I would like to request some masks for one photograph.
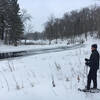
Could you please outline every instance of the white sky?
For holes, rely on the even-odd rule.
[[[53,15],[56,17],[62,17],[65,12],[73,10],[82,8],[88,6],[89,6],[96,3],[96,1],[94,0],[19,0],[20,7],[23,9],[23,8],[27,10],[28,12],[29,13],[30,13],[33,19],[32,20],[32,24],[34,27],[34,31],[42,31],[44,27],[44,23],[48,20],[48,16],[49,18],[52,14]]]

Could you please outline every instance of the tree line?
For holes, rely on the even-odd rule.
[[[90,32],[92,36],[94,33],[94,31],[96,31],[97,37],[100,38],[100,6],[97,6],[95,5],[91,7],[87,7],[80,10],[74,10],[70,12],[66,12],[62,18],[56,18],[53,16],[51,16],[45,24],[45,27],[43,32],[42,33],[36,32],[35,33],[31,38],[35,40],[38,39],[49,39],[50,42],[50,44],[53,39],[56,39],[56,44],[58,38],[64,40],[62,39],[68,38],[75,39],[75,37],[81,37],[84,33],[86,40],[87,38],[87,33]],[[0,40],[1,40],[6,44],[8,44],[17,45],[19,42],[23,37],[24,32],[26,31],[26,33],[33,33],[31,32],[33,28],[33,27],[29,25],[27,25],[27,20],[30,20],[31,18],[31,17],[24,9],[21,13],[20,7],[18,3],[18,0],[0,0]],[[29,27],[27,31],[26,28],[26,27]],[[31,36],[30,34],[29,38]],[[29,36],[25,37],[26,38]]]
[[[96,31],[97,37],[100,38],[100,6],[98,6],[94,5],[94,6],[84,8],[80,10],[74,10],[70,12],[65,13],[63,17],[61,18],[56,18],[53,16],[51,16],[48,20],[45,25],[45,28],[43,32],[45,37],[51,41],[51,40],[55,39],[57,40],[59,38],[63,40],[65,38],[70,38],[74,39],[75,37],[79,37],[83,35],[81,34],[84,34],[86,39],[87,39],[87,33],[90,32],[91,32],[91,35],[93,35],[94,31]]]
[[[23,35],[24,30],[24,26],[22,21],[21,18],[20,8],[18,2],[18,0],[0,0],[0,38],[3,42],[4,41],[5,44],[8,44],[17,45],[19,40],[20,40],[22,35]]]

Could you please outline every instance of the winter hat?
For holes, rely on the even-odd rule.
[[[90,47],[97,49],[97,44],[94,44]]]

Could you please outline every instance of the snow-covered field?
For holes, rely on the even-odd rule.
[[[65,46],[68,44],[60,44],[62,45],[58,44],[56,45],[49,45],[51,46],[47,45],[20,45],[16,47],[14,46],[0,45],[0,53],[4,52],[2,53],[6,52],[10,52],[18,51],[22,51],[26,50],[24,51],[29,50],[37,50],[42,49],[55,48]]]
[[[8,45],[10,46],[6,45],[2,44],[4,45],[0,45],[0,53],[11,52],[18,51],[22,51],[35,50],[49,49],[54,49],[60,47],[72,46],[76,44],[73,44],[67,45],[67,43],[62,43],[64,44],[59,44],[45,45],[20,45],[16,47],[14,46]],[[75,43],[78,44],[80,43]]]
[[[31,40],[33,41],[29,40],[29,42],[27,39],[27,43],[31,43],[31,42],[35,44],[33,45],[23,45],[25,44],[21,45],[16,46],[18,47],[10,45],[4,45],[0,40],[0,53],[11,52],[18,51],[22,51],[35,50],[39,50],[48,49],[52,49],[53,48],[54,49],[60,47],[62,47],[71,46],[71,47],[76,44],[79,44],[79,42],[77,42],[74,44],[67,44],[68,42],[68,40],[61,41],[59,38],[57,45],[55,42],[55,40],[52,40],[52,42],[50,46],[47,40],[41,40],[35,41]]]
[[[84,63],[84,59],[85,57],[89,57],[91,53],[90,47],[92,43],[97,43],[99,46],[98,50],[100,51],[100,40],[91,39],[85,43],[86,45],[87,46],[77,49],[64,51],[55,53],[43,54],[32,56],[16,58],[12,60],[8,60],[0,61],[0,99],[3,100],[100,100],[100,93],[94,94],[88,93],[84,93],[80,92],[77,90],[79,87],[84,88],[86,84],[86,77],[87,73],[86,72],[86,68]],[[100,71],[98,71],[98,88],[100,88],[100,83],[99,85],[100,79]],[[52,86],[55,85],[55,87]]]

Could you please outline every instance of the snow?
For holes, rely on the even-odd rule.
[[[27,43],[34,43],[34,45],[19,45],[16,47],[17,46],[5,45],[2,43],[0,43],[0,53],[10,52],[19,51],[23,51],[34,50],[38,50],[49,49],[61,47],[72,46],[76,44],[71,44],[67,45],[67,42],[69,41],[65,40],[64,41],[58,40],[58,42],[59,43],[55,44],[55,40],[53,40],[51,45],[49,45],[47,40],[44,41],[42,40],[35,41],[31,40],[33,41],[29,40],[28,39]],[[80,43],[75,43],[78,44]]]
[[[83,47],[71,50],[68,50],[60,52],[51,53],[47,54],[43,54],[32,56],[22,57],[11,59],[1,60],[0,63],[0,96],[1,100],[68,100],[66,99],[71,100],[100,100],[100,96],[99,93],[95,94],[86,93],[80,92],[76,89],[80,88],[84,88],[86,84],[86,67],[84,63],[84,59],[85,57],[89,57],[91,53],[90,45],[94,43],[97,43],[99,46],[98,50],[100,51],[100,43],[98,39],[92,39],[92,38],[88,40],[90,41],[85,42],[85,47]],[[99,85],[100,77],[100,71],[98,71],[98,88],[100,88],[100,83]],[[55,87],[53,87],[52,82],[53,78],[54,80]]]

